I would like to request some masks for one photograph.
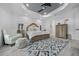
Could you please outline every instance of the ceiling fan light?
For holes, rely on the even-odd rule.
[[[47,8],[46,7],[42,7],[43,10]]]

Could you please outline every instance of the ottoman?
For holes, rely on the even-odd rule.
[[[27,46],[28,44],[29,43],[27,38],[20,38],[16,40],[15,45],[16,48],[23,48]]]

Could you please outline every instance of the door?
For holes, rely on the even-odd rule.
[[[74,32],[74,38],[77,40],[79,40],[79,12],[76,11],[79,11],[77,8],[75,11],[74,18],[74,20],[75,24],[74,22],[75,27]]]

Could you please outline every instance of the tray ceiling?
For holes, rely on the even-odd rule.
[[[63,3],[24,3],[24,6],[30,10],[40,14],[42,15],[46,15],[58,8],[63,5],[65,4]]]

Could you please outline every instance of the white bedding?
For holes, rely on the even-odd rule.
[[[47,31],[27,31],[27,36],[28,34],[30,41],[31,39],[31,38],[38,35],[49,34],[49,32]]]

